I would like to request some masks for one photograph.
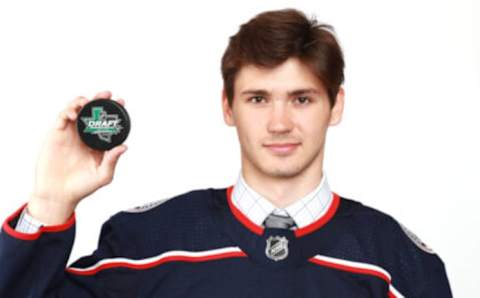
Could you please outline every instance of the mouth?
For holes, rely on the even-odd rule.
[[[276,154],[283,155],[287,155],[292,153],[300,144],[301,143],[273,143],[275,144],[271,144],[263,145],[272,152]]]

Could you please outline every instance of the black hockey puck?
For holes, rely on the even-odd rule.
[[[125,108],[119,103],[110,99],[97,99],[91,101],[84,106],[79,113],[77,119],[77,130],[82,141],[88,146],[94,149],[103,151],[108,150],[124,142],[129,134],[130,128],[130,118]]]

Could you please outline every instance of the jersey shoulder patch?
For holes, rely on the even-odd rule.
[[[165,199],[161,199],[147,203],[146,204],[125,210],[124,211],[124,212],[131,213],[140,213],[145,212],[154,208],[169,200],[171,198],[167,198]]]
[[[399,223],[400,226],[403,231],[407,236],[417,247],[426,252],[431,254],[435,254],[435,253],[432,248],[431,248],[424,243],[420,238],[405,226],[403,224]]]

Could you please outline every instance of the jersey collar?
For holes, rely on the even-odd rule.
[[[273,212],[279,214],[288,214],[293,218],[298,228],[295,232],[297,236],[301,235],[317,228],[328,220],[334,213],[338,205],[339,197],[330,190],[324,171],[319,185],[309,193],[292,204],[284,208],[277,208],[268,200],[250,187],[246,182],[241,171],[235,185],[231,186],[227,192],[231,209],[237,218],[249,228],[258,234],[264,233],[262,223],[269,214]]]

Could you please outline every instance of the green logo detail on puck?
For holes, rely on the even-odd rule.
[[[92,117],[81,117],[81,119],[85,124],[86,126],[83,132],[98,135],[99,139],[110,143],[112,135],[118,134],[124,128],[119,124],[121,121],[117,114],[108,114],[104,111],[103,107],[92,107]]]

